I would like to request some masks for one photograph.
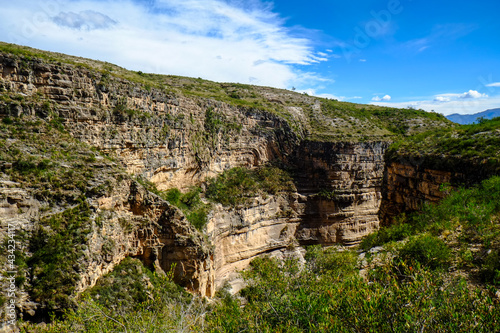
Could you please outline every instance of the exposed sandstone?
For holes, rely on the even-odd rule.
[[[384,177],[383,192],[383,196],[380,213],[380,219],[385,224],[391,224],[394,218],[402,213],[415,211],[420,209],[424,203],[436,203],[442,199],[454,188],[462,184],[466,183],[466,174],[460,172],[437,170],[422,167],[417,163],[412,163],[408,160],[399,162],[394,161],[387,164]]]
[[[171,93],[168,88],[150,87],[115,77],[106,72],[60,63],[51,63],[37,59],[20,61],[19,57],[0,53],[0,91],[11,97],[0,103],[0,116],[35,116],[49,120],[60,120],[66,130],[75,138],[114,156],[130,175],[144,178],[154,183],[160,191],[176,187],[184,190],[237,165],[252,168],[277,159],[294,168],[297,192],[257,198],[247,206],[230,208],[216,205],[203,235],[188,223],[182,212],[130,180],[113,183],[113,191],[90,199],[96,217],[102,217],[103,225],[94,225],[88,247],[89,259],[77,289],[81,291],[94,285],[98,278],[109,271],[126,256],[140,257],[147,265],[158,267],[165,271],[173,269],[175,280],[182,285],[203,295],[212,296],[225,280],[233,280],[236,272],[246,268],[252,259],[260,255],[301,256],[297,245],[321,244],[330,245],[337,244],[354,245],[380,225],[378,215],[381,202],[384,171],[384,153],[390,143],[384,141],[350,142],[314,142],[301,140],[307,134],[305,107],[320,114],[322,104],[307,96],[301,96],[303,106],[286,105],[287,96],[269,93],[265,98],[288,110],[295,123],[305,125],[292,129],[291,122],[269,112],[251,107],[237,106],[210,99]],[[0,217],[22,219],[26,225],[36,224],[39,203],[7,181],[0,192]],[[413,202],[404,202],[413,194],[404,190],[405,183],[397,184],[399,168],[387,168],[389,184],[394,192],[387,199],[400,197],[405,209],[414,207]],[[421,183],[426,176],[415,176],[415,188],[433,199],[440,179]],[[334,118],[333,123],[348,123],[348,119]],[[216,125],[212,126],[210,117],[218,117]],[[387,204],[385,210],[398,210]]]

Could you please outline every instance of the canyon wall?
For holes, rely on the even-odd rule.
[[[251,260],[259,255],[301,256],[301,245],[322,244],[356,245],[366,235],[378,228],[384,176],[384,155],[389,143],[382,141],[350,142],[321,142],[304,140],[306,124],[292,128],[290,119],[307,123],[303,107],[321,108],[320,102],[313,101],[314,105],[288,106],[281,102],[281,109],[290,111],[287,120],[273,112],[249,106],[239,106],[210,99],[170,92],[169,87],[149,87],[85,67],[25,58],[0,53],[0,91],[5,97],[0,103],[0,117],[38,117],[56,126],[60,125],[76,139],[111,154],[127,173],[154,183],[159,190],[174,188],[185,190],[236,166],[252,168],[278,160],[292,170],[297,192],[255,198],[250,204],[239,207],[225,207],[215,204],[203,235],[189,224],[181,212],[130,180],[115,183],[118,191],[95,198],[97,211],[110,212],[105,226],[94,232],[114,235],[112,254],[88,263],[88,272],[81,281],[78,290],[83,290],[94,284],[98,277],[107,272],[125,256],[140,257],[147,265],[168,271],[174,269],[175,281],[188,288],[210,297],[227,280],[234,280],[235,272],[247,267]],[[386,171],[386,204],[381,203],[387,213],[417,207],[405,186],[412,186],[433,198],[438,195],[435,188],[447,176],[426,178],[427,171],[413,175],[411,184],[401,178],[402,168],[391,164]],[[112,226],[133,220],[131,232],[127,234]],[[102,245],[95,245],[93,251],[102,252]],[[24,223],[37,223],[33,216]],[[396,207],[391,206],[392,201],[403,204]],[[428,180],[428,185],[420,185],[422,179]],[[232,289],[239,289],[236,282]]]
[[[381,189],[384,170],[384,154],[389,142],[361,142],[357,143],[343,142],[318,142],[304,141],[296,151],[293,159],[295,167],[300,170],[295,173],[298,192],[307,198],[305,211],[301,216],[302,221],[297,232],[297,238],[302,245],[318,244],[329,245],[335,244],[354,245],[360,242],[363,237],[377,229],[379,224],[378,213],[381,201]]]
[[[60,118],[65,128],[77,139],[107,152],[113,152],[125,166],[129,173],[142,176],[155,183],[160,190],[175,187],[185,189],[225,170],[237,166],[253,167],[288,153],[297,140],[286,122],[273,114],[246,107],[238,107],[217,101],[194,97],[189,98],[114,77],[109,74],[67,64],[49,63],[39,60],[26,61],[7,54],[0,54],[0,91],[18,95],[0,108],[0,114],[13,116],[36,115],[47,119]],[[286,141],[278,139],[286,133]]]
[[[466,182],[466,175],[459,172],[437,170],[423,167],[417,164],[398,162],[388,162],[384,175],[383,190],[383,197],[379,215],[382,224],[387,225],[393,223],[395,217],[403,213],[416,211],[422,208],[423,203],[436,203],[445,197],[453,189]]]

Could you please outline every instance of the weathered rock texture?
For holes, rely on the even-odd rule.
[[[305,207],[303,203],[299,203],[299,194],[292,193],[266,197],[268,198],[257,197],[248,205],[229,209],[220,205],[214,209],[207,227],[207,233],[210,240],[215,246],[214,253],[215,279],[217,288],[221,287],[225,281],[232,281],[236,277],[236,273],[248,267],[250,261],[258,256],[275,252],[282,252],[289,255],[294,255],[297,244],[295,237],[296,231],[302,220],[297,216],[302,213]],[[238,286],[233,286],[233,290],[237,290]]]
[[[0,101],[0,117],[36,116],[60,124],[75,138],[105,152],[113,153],[129,174],[152,181],[161,190],[173,188],[186,189],[235,166],[255,167],[277,159],[294,168],[297,192],[257,198],[248,206],[232,208],[216,206],[211,214],[204,236],[190,225],[181,212],[139,186],[131,180],[116,185],[112,192],[92,198],[96,214],[106,222],[93,229],[88,252],[93,253],[79,284],[79,292],[93,285],[96,280],[126,256],[135,256],[166,271],[173,269],[176,281],[187,287],[204,295],[212,296],[217,288],[237,271],[246,268],[253,258],[265,254],[298,255],[296,245],[318,244],[329,245],[337,243],[353,245],[378,227],[384,169],[384,154],[389,142],[320,142],[302,141],[306,131],[302,126],[291,126],[289,121],[270,112],[246,106],[236,106],[214,100],[171,93],[167,88],[152,88],[85,67],[26,58],[0,53],[0,91],[7,97]],[[417,203],[405,197],[412,196],[404,187],[408,185],[422,193],[421,199],[438,197],[435,187],[447,176],[428,176],[425,170],[415,172],[411,181],[400,181],[401,168],[394,165],[387,169],[388,200],[399,201],[405,205],[394,208],[387,204],[386,211],[417,207]],[[20,190],[4,182],[0,192],[10,193],[8,198],[1,198],[1,219],[17,218],[25,224],[36,223],[37,215],[29,213],[38,205]],[[303,106],[318,111],[322,105],[316,100],[307,106],[309,99],[304,97],[301,105],[288,106],[274,95],[266,98],[278,102],[298,124],[305,121]],[[21,217],[16,211],[20,206],[25,214]],[[424,179],[428,185],[419,184]]]
[[[459,172],[435,170],[421,167],[417,164],[407,163],[391,162],[387,164],[384,177],[382,205],[380,211],[380,219],[385,224],[391,224],[394,218],[402,213],[416,211],[420,209],[424,203],[436,203],[442,199],[455,187],[466,182],[466,175]]]
[[[381,199],[381,188],[384,169],[384,153],[389,144],[385,142],[350,143],[346,142],[332,143],[311,142],[305,141],[296,152],[294,158],[294,163],[299,171],[296,177],[298,192],[307,197],[306,207],[302,217],[302,222],[298,228],[297,237],[301,244],[320,244],[329,245],[340,243],[347,245],[357,244],[363,237],[377,229],[379,224],[378,215]]]

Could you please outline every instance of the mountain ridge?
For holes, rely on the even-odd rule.
[[[446,116],[447,119],[455,123],[462,124],[460,125],[471,124],[477,122],[479,118],[490,119],[498,117],[500,117],[500,108],[496,108],[494,109],[490,109],[480,112],[473,114],[459,114],[457,113]]]

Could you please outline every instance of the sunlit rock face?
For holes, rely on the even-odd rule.
[[[389,141],[343,142],[306,141],[306,118],[302,109],[309,101],[305,96],[301,106],[289,106],[284,101],[286,96],[267,96],[289,112],[298,125],[292,129],[290,123],[272,112],[248,106],[238,106],[205,98],[172,93],[168,87],[149,87],[82,66],[58,63],[37,59],[26,60],[16,56],[0,53],[0,93],[19,96],[19,101],[0,101],[0,117],[36,116],[46,120],[57,120],[73,137],[113,156],[129,175],[151,181],[160,191],[175,188],[186,190],[233,167],[253,168],[276,161],[292,170],[296,191],[257,197],[241,207],[225,207],[215,203],[207,225],[202,233],[191,226],[182,213],[129,178],[112,182],[113,188],[107,193],[88,199],[103,222],[94,226],[88,246],[92,253],[76,290],[80,292],[94,285],[98,278],[109,271],[126,256],[140,257],[147,265],[167,271],[173,270],[175,281],[191,290],[210,297],[226,280],[235,281],[236,272],[246,268],[252,259],[265,255],[301,257],[303,251],[301,246],[314,244],[331,245],[335,244],[356,245],[365,236],[379,227],[379,212],[382,205],[382,217],[417,208],[422,201],[434,201],[444,197],[438,186],[460,176],[431,170],[414,170],[402,164],[385,165],[384,157]],[[22,224],[36,226],[40,204],[27,191],[6,180],[0,183],[0,218],[6,221],[18,220]],[[316,110],[322,106],[316,101],[311,107]]]

